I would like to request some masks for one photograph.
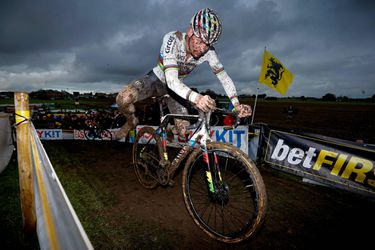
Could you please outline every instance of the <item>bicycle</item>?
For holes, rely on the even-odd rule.
[[[160,107],[160,126],[156,129],[147,126],[140,129],[133,144],[133,161],[135,173],[140,184],[148,189],[153,189],[160,185],[165,186],[173,184],[172,180],[176,171],[182,162],[186,159],[185,165],[182,176],[182,186],[184,202],[189,214],[197,225],[207,234],[216,240],[228,243],[237,243],[252,237],[260,229],[265,217],[267,205],[267,197],[264,183],[257,167],[242,151],[232,145],[220,142],[213,142],[209,136],[210,112],[197,115],[162,114],[162,98],[168,98],[168,95],[157,99]],[[182,148],[174,159],[170,161],[168,157],[167,146],[167,128],[169,121],[173,118],[192,120],[197,120],[196,124],[190,125],[189,129],[195,130],[188,141]],[[224,129],[233,129],[240,123],[237,116],[236,125]],[[225,113],[232,113],[234,112],[223,109],[215,109]]]
[[[87,120],[86,122],[86,126],[84,130],[84,134],[87,140],[112,140],[112,134],[109,130],[101,128],[98,123],[92,120]]]

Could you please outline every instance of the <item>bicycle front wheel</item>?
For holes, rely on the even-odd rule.
[[[159,168],[159,164],[161,159],[163,155],[162,150],[162,144],[160,136],[158,135],[152,127],[143,127],[137,134],[136,138],[133,145],[133,162],[135,173],[139,182],[144,187],[148,189],[152,189],[158,186],[157,175],[157,171]]]
[[[220,241],[228,243],[236,243],[244,240],[254,235],[259,229],[264,221],[267,205],[267,197],[265,187],[261,176],[256,166],[243,152],[231,145],[217,142],[212,142],[207,145],[207,150],[209,162],[213,164],[216,154],[216,161],[220,170],[214,193],[209,189],[207,164],[200,149],[195,150],[190,156],[186,163],[183,173],[182,185],[185,204],[188,211],[197,225],[206,233],[213,238]]]

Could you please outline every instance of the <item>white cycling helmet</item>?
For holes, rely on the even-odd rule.
[[[190,23],[193,30],[195,36],[200,37],[206,44],[210,46],[216,43],[217,42],[222,31],[222,26],[220,21],[216,14],[210,9],[208,7],[197,12],[192,18]]]

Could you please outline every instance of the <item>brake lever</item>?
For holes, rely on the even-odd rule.
[[[225,109],[217,109],[223,111],[228,114],[233,114],[235,117],[235,121],[232,126],[224,126],[223,129],[227,131],[228,130],[233,130],[235,129],[240,125],[241,119],[239,116],[239,113],[234,111],[230,111]]]

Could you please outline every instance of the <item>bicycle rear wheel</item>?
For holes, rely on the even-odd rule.
[[[97,139],[96,131],[93,129],[85,129],[84,132],[84,134],[87,140],[95,140],[96,137]]]
[[[215,187],[218,192],[214,194],[208,189],[207,172],[207,163],[204,162],[202,151],[199,148],[190,155],[183,172],[182,188],[186,207],[196,224],[206,233],[214,239],[228,243],[234,243],[242,241],[254,235],[260,228],[264,220],[267,206],[267,197],[265,187],[261,176],[255,164],[241,151],[231,145],[217,142],[207,144],[207,150],[210,163],[214,162],[214,154],[216,154],[221,175],[221,183]]]
[[[157,171],[159,167],[160,160],[162,159],[162,144],[161,139],[154,129],[150,127],[143,127],[137,134],[136,138],[133,145],[133,161],[135,173],[139,182],[147,189],[152,189],[158,186],[157,175]]]

